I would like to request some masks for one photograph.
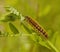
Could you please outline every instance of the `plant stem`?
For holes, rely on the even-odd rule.
[[[47,41],[48,43],[51,47],[52,48],[57,52],[59,52],[57,48],[48,40]]]

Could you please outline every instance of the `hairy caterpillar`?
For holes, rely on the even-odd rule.
[[[29,16],[25,16],[25,20],[30,24],[37,30],[40,35],[41,32],[42,36],[44,36],[46,38],[48,38],[48,35],[46,31],[35,21],[30,17]]]

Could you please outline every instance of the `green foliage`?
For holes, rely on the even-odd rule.
[[[14,34],[18,34],[19,32],[16,28],[12,23],[9,23],[9,26],[11,30]]]

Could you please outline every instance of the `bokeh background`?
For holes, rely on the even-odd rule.
[[[2,17],[6,12],[4,8],[2,7],[7,6],[11,6],[15,8],[22,14],[26,16],[26,15],[29,16],[30,16],[34,19],[39,22],[39,24],[43,26],[45,28],[49,35],[48,34],[49,38],[49,39],[56,48],[60,51],[60,0],[0,0],[0,17]],[[7,36],[0,37],[0,52],[54,52],[50,50],[46,47],[44,46],[43,46],[38,43],[36,43],[31,39],[29,35],[32,35],[28,33],[24,26],[21,26],[19,21],[17,20],[13,22],[12,22],[17,28],[21,33],[22,30],[22,34],[18,35],[20,34],[16,34],[19,36],[11,36],[13,35],[6,37]],[[4,22],[0,22],[0,29],[1,31],[5,31],[11,34],[12,34],[12,32],[9,27],[8,23]]]

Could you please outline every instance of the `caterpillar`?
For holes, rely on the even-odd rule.
[[[44,29],[34,20],[30,17],[29,16],[25,16],[25,20],[30,24],[32,25],[30,26],[32,26],[36,29],[38,33],[42,35],[43,37],[48,38],[48,35],[46,31],[44,30],[46,29]]]

